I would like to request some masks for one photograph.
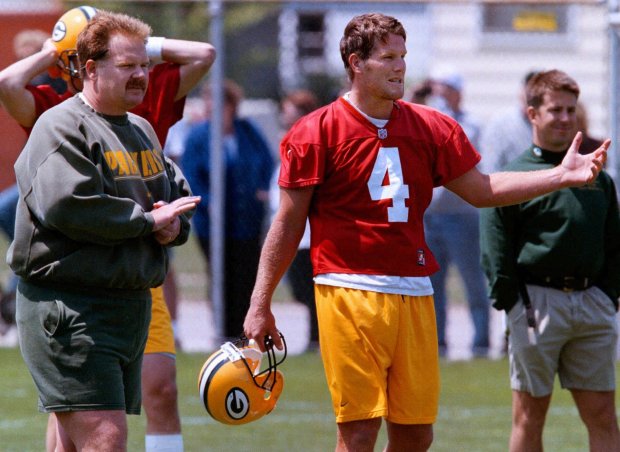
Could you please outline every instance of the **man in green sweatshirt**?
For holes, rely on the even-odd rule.
[[[15,239],[8,253],[9,265],[21,277],[17,293],[17,322],[21,351],[38,389],[41,410],[55,413],[66,437],[61,438],[62,445],[79,449],[125,450],[127,437],[126,414],[140,413],[140,368],[150,317],[150,289],[163,283],[168,264],[166,247],[183,244],[190,234],[187,213],[195,208],[200,197],[187,196],[189,188],[178,168],[164,158],[156,133],[146,120],[128,111],[142,102],[148,83],[149,62],[145,45],[151,29],[141,21],[121,14],[100,12],[77,41],[84,87],[82,93],[45,112],[36,123],[29,140],[15,167],[20,196],[17,211]]]

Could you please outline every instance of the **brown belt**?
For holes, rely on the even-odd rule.
[[[541,286],[554,288],[566,292],[570,292],[584,290],[594,285],[594,282],[592,278],[575,277],[570,276],[560,277],[553,277],[549,276],[543,277],[536,277],[528,275],[525,279],[526,283]]]

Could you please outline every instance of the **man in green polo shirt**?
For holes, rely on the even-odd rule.
[[[510,444],[510,451],[542,451],[542,432],[551,397],[556,372],[563,388],[570,390],[588,431],[590,451],[620,451],[620,438],[615,409],[615,363],[617,336],[616,313],[620,291],[620,218],[614,182],[603,170],[593,183],[580,187],[562,189],[517,205],[482,210],[481,219],[482,263],[488,277],[495,308],[507,312],[511,388],[513,392],[513,422]],[[536,74],[526,85],[527,113],[533,128],[533,145],[504,169],[511,171],[533,171],[557,166],[565,155],[577,128],[576,112],[579,88],[574,80],[561,71],[551,70]]]

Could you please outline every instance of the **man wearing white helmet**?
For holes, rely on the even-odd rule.
[[[72,9],[63,15],[55,27],[52,38],[46,41],[41,51],[8,67],[0,73],[0,100],[3,106],[28,133],[40,115],[46,110],[70,97],[82,88],[82,82],[79,77],[76,50],[77,36],[96,12],[92,7],[81,7]],[[151,37],[146,46],[151,62],[164,62],[153,67],[150,72],[150,82],[143,102],[131,111],[146,118],[154,128],[162,145],[171,126],[181,118],[186,95],[201,79],[209,69],[215,58],[215,50],[210,44],[204,43]],[[153,306],[152,319],[142,367],[142,386],[144,407],[147,415],[147,431],[146,442],[147,450],[165,445],[173,446],[169,450],[183,450],[177,402],[174,340],[169,314],[163,298],[163,292],[159,286],[152,291]],[[27,85],[32,78],[51,67],[50,74],[63,77],[71,88],[66,94],[59,95],[45,85],[32,87]],[[48,450],[54,450],[56,437],[54,429],[48,429]]]

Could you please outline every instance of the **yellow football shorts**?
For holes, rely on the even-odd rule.
[[[161,286],[151,289],[152,305],[151,321],[149,327],[148,337],[144,353],[146,354],[155,353],[162,353],[175,355],[176,353],[174,338],[171,319],[169,311],[165,302],[163,291],[163,287]]]
[[[438,410],[439,390],[439,360],[433,296],[405,296],[323,285],[315,285],[315,292],[319,327],[321,353],[337,423],[383,417],[396,424],[431,424],[435,422]]]

